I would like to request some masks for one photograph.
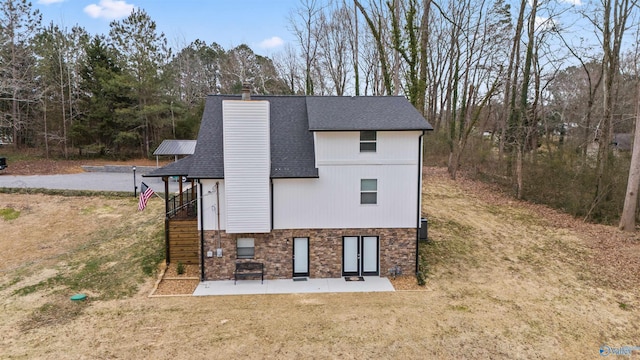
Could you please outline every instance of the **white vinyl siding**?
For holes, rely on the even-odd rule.
[[[376,152],[360,152],[360,132],[314,132],[316,159],[319,175],[318,179],[273,179],[274,210],[274,229],[337,228],[383,228],[416,227],[418,217],[418,197],[419,141],[420,131],[376,131]],[[362,179],[376,179],[376,205],[362,204]]]
[[[377,153],[359,154],[359,132],[341,133],[314,133],[318,159],[323,165],[318,166],[319,178],[301,179],[273,179],[273,213],[275,229],[357,228],[378,228],[415,227],[419,218],[417,211],[418,165],[418,139],[421,132],[378,132]],[[226,203],[226,195],[227,180],[213,180],[202,179],[203,191],[203,212],[205,230],[216,230],[216,195],[213,190],[216,182],[220,183],[220,228],[225,231],[227,218]],[[361,179],[377,179],[377,206],[361,205]],[[354,164],[353,158],[361,158],[365,164]]]
[[[240,101],[224,100],[223,108],[224,169],[226,200],[226,232],[231,233],[265,233],[271,231],[270,178],[270,141],[269,118],[269,101]]]
[[[416,131],[376,131],[376,152],[360,152],[360,131],[353,132],[314,132],[316,163],[317,167],[329,165],[399,165],[418,164],[418,138],[422,132]]]
[[[200,228],[201,221],[200,216],[204,216],[202,222],[204,225],[204,230],[218,230],[217,218],[218,219],[217,211],[220,211],[220,221],[219,230],[226,230],[226,211],[225,182],[222,180],[209,180],[201,179],[203,194],[198,193],[198,225]],[[219,192],[219,197],[216,193],[216,183],[218,183]],[[202,212],[200,206],[200,198],[202,201]],[[200,190],[200,186],[196,185],[199,193]]]
[[[417,197],[417,163],[416,165],[376,166],[324,166],[319,168],[319,179],[274,179],[274,229],[349,228],[379,228],[416,227]],[[377,179],[377,206],[361,205],[360,179]]]

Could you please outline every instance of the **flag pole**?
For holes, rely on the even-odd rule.
[[[154,191],[153,194],[163,200],[164,200],[164,198],[158,194],[158,193]],[[149,186],[145,184],[145,186],[149,187]],[[142,192],[139,194],[142,195]]]

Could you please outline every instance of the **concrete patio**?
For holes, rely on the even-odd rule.
[[[238,280],[234,286],[234,280],[216,281],[205,281],[200,283],[194,292],[193,296],[238,295],[267,294],[319,293],[358,292],[391,292],[395,291],[391,283],[388,279],[375,276],[366,276],[363,281],[348,281],[344,278],[334,278],[310,279],[295,281],[291,279],[266,280],[261,284],[261,280]]]

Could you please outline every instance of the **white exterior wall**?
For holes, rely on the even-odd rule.
[[[418,155],[418,139],[422,132],[418,131],[378,131],[377,136],[377,147],[376,152],[360,152],[360,132],[314,132],[316,156],[316,167],[331,165],[404,165],[415,164],[417,169]]]
[[[225,100],[223,106],[224,171],[225,181],[226,229],[227,233],[266,233],[271,231],[270,166],[270,152],[269,101],[247,101]]]
[[[373,153],[359,153],[359,132],[315,132],[316,156],[316,163],[319,170],[319,179],[274,179],[274,229],[326,228],[399,228],[416,227],[419,215],[417,213],[418,201],[418,139],[422,132],[377,132],[377,151]],[[360,205],[360,179],[377,179],[377,205]]]
[[[226,230],[226,208],[225,204],[226,200],[225,193],[225,185],[224,180],[212,180],[202,179],[202,213],[198,207],[198,216],[204,215],[204,219],[198,218],[198,226],[200,230],[201,219],[203,220],[204,230],[218,230],[217,218],[218,218],[216,211],[220,211],[220,230]],[[216,193],[216,183],[218,182],[219,198]],[[198,184],[198,195],[200,200],[200,186]],[[197,206],[201,206],[199,201]]]

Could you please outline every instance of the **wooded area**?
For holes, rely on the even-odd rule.
[[[205,95],[215,93],[239,93],[243,82],[250,81],[256,94],[355,95],[404,95],[433,124],[435,131],[427,136],[427,162],[447,166],[452,179],[461,171],[499,184],[519,198],[545,203],[591,221],[610,223],[621,220],[620,228],[635,229],[639,180],[627,181],[630,173],[640,179],[640,170],[629,171],[640,159],[631,160],[639,87],[638,0],[602,0],[584,3],[578,0],[299,0],[287,18],[297,42],[270,58],[259,55],[245,44],[226,50],[219,45],[196,40],[188,44],[170,44],[145,11],[136,9],[127,19],[111,22],[109,34],[90,35],[82,28],[45,24],[27,0],[3,0],[0,4],[0,45],[1,99],[0,142],[41,149],[48,156],[148,156],[164,138],[195,139]]]

